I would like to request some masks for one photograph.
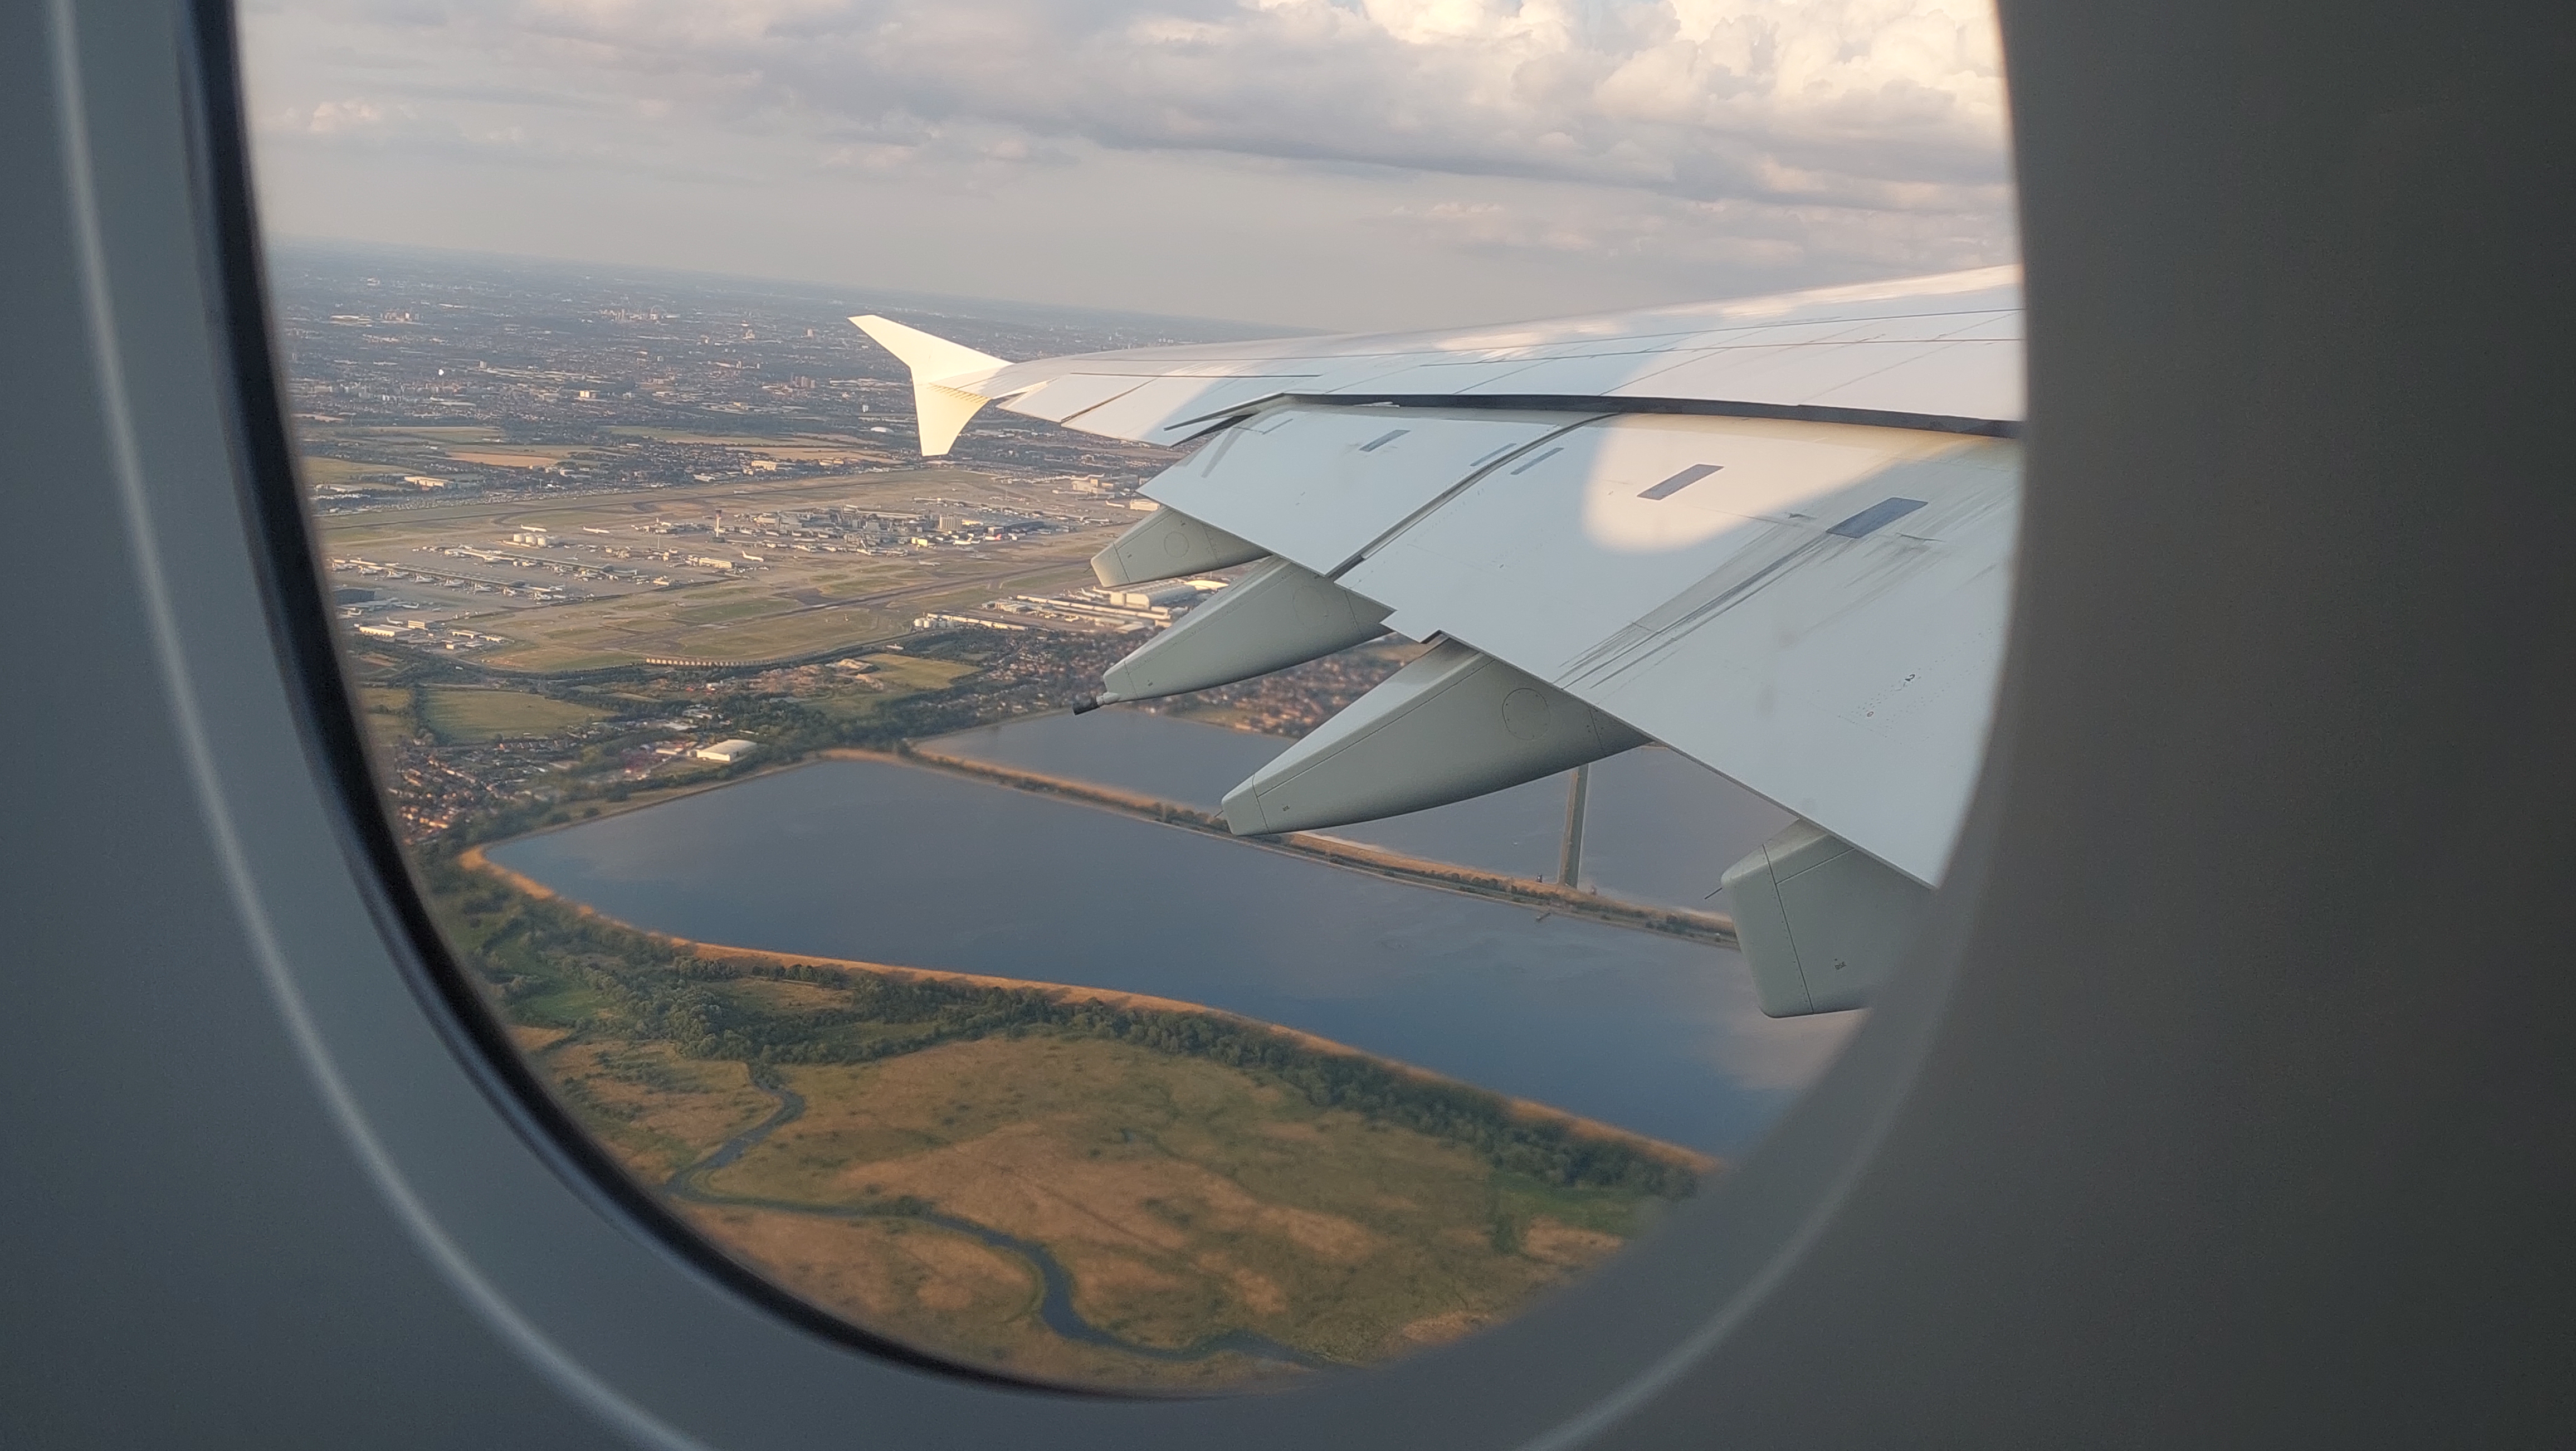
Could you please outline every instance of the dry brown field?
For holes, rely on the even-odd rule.
[[[935,1222],[943,1214],[1043,1246],[1072,1277],[1074,1307],[1090,1323],[1132,1344],[1182,1352],[1228,1331],[1249,1331],[1331,1364],[1368,1365],[1496,1322],[1614,1252],[1642,1227],[1635,1196],[1556,1189],[1500,1172],[1471,1149],[1311,1102],[1254,1072],[1100,1039],[1035,1033],[952,1043],[868,1064],[767,1069],[804,1107],[728,1166],[691,1176],[689,1166],[777,1111],[743,1064],[686,1060],[662,1046],[567,1040],[540,1058],[568,1101],[646,1185],[682,1187],[674,1206],[749,1265],[824,1307],[928,1349],[1027,1374],[1097,1384],[1179,1387],[1237,1382],[1266,1368],[1241,1354],[1160,1361],[1055,1335],[1037,1317],[1040,1275],[1029,1260]],[[798,982],[746,981],[733,986],[783,1009],[828,1009],[832,990]]]

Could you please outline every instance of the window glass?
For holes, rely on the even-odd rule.
[[[261,208],[313,540],[390,816],[450,950],[568,1117],[718,1252],[866,1331],[960,1363],[1053,1383],[1144,1390],[1295,1385],[1470,1334],[1624,1249],[1738,1162],[1853,1028],[1864,976],[1938,867],[1951,802],[1851,787],[1829,813],[1782,784],[1790,769],[1671,727],[1718,669],[1688,651],[1731,588],[1720,540],[1879,563],[1814,616],[1828,624],[1988,536],[2013,432],[1965,363],[1925,362],[1934,428],[1844,409],[1730,419],[1717,342],[1646,368],[1635,357],[1765,312],[1526,333],[1487,326],[1994,266],[2012,260],[1998,56],[1985,9],[1936,3],[860,0],[706,6],[276,1],[242,15]],[[1278,669],[1164,694],[1139,649],[1259,615],[1270,589]],[[1833,707],[1863,747],[1939,710],[1907,661],[1952,658],[1907,635],[1878,691]],[[1138,362],[984,399],[977,367],[1160,345],[1200,346],[1223,367]],[[1441,330],[1334,376],[1289,361],[1324,333]],[[1983,313],[1902,346],[1968,355],[2018,335]],[[1280,772],[1365,718],[1385,759]],[[1594,655],[1549,663],[1546,631],[1615,608]],[[1806,658],[1786,654],[1719,704],[1768,711]],[[1760,980],[1734,944],[1762,931],[1799,944]],[[1846,321],[1759,340],[1773,352],[1856,337]],[[1561,600],[1530,583],[1580,542]],[[1124,546],[1191,566],[1093,564]]]

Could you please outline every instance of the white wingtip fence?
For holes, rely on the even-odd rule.
[[[912,376],[920,452],[925,458],[947,455],[963,427],[989,399],[954,385],[975,382],[1008,365],[1006,361],[874,314],[850,317],[851,322],[906,365]]]

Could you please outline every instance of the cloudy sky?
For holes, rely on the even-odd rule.
[[[262,206],[272,229],[293,236],[393,242],[1329,328],[1459,325],[1985,265],[2014,255],[2001,71],[1987,0],[703,0],[249,0],[243,18]]]

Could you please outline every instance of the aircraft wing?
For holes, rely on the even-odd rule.
[[[1798,417],[1983,433],[2009,433],[2023,413],[2018,267],[2000,267],[1876,284],[1458,331],[1313,337],[1140,349],[1010,363],[877,317],[851,319],[914,368],[916,382],[950,394],[949,409],[998,401],[1008,410],[1106,436],[1157,444],[1180,443],[1271,402],[1292,399],[1404,405],[1447,399],[1498,407],[1524,401]],[[952,430],[923,437],[925,455],[945,454]]]
[[[1227,799],[1237,831],[1295,830],[1395,814],[1535,778],[1652,738],[1702,762],[1920,885],[1941,880],[1975,779],[2003,646],[2018,509],[2022,368],[2017,270],[2006,267],[1879,285],[1456,332],[1328,337],[1147,349],[1009,364],[875,317],[852,320],[914,366],[926,452],[941,452],[984,403],[1125,440],[1202,445],[1144,489],[1163,508],[1094,561],[1104,585],[1123,585],[1255,562],[1251,573],[1109,672],[1105,701],[1199,689],[1310,659],[1389,628],[1440,647],[1322,727]]]

